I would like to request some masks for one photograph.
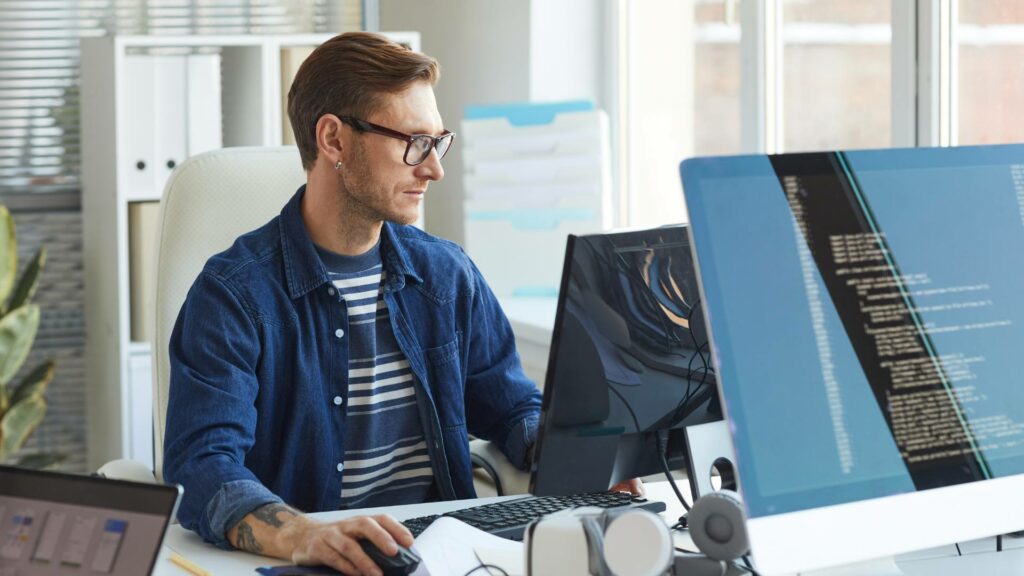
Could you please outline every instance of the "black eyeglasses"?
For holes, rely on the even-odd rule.
[[[403,160],[407,165],[414,166],[421,164],[429,156],[431,149],[436,150],[439,160],[443,158],[451,146],[456,134],[447,130],[437,137],[425,134],[407,134],[349,116],[339,116],[341,121],[360,131],[375,133],[401,140],[406,141],[407,145]]]

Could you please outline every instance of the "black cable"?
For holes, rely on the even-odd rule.
[[[997,535],[996,538],[996,550],[997,552],[1001,552],[1003,548],[1002,535]]]
[[[498,576],[509,576],[508,572],[502,568],[498,566],[490,564],[481,563],[476,567],[467,572],[464,576],[470,576],[474,573],[482,569],[487,571],[488,574],[493,574],[492,569],[499,571],[500,575]]]
[[[690,506],[684,498],[675,481],[669,468],[666,456],[667,448],[668,430],[659,430],[657,433],[657,438],[659,461],[666,477],[682,506],[688,513],[690,510]]]
[[[958,553],[958,556],[962,556],[962,553],[958,543],[955,543],[955,546]]]
[[[504,491],[500,476],[495,468],[488,461],[476,454],[471,453],[470,456],[471,464],[484,470],[491,478],[495,485],[497,496],[505,496]]]
[[[640,433],[641,431],[638,419],[630,404],[620,392],[614,388],[610,382],[609,382],[607,386],[611,391],[615,393],[617,397],[621,400],[630,414],[634,422],[636,428],[636,432]]]
[[[759,576],[758,572],[754,569],[750,560],[749,555],[743,555],[741,558],[744,566],[748,572],[754,576]]]
[[[708,360],[703,351],[705,348],[709,348],[709,344],[706,340],[703,344],[698,343],[691,327],[688,331],[696,352],[690,356],[687,367],[687,372],[692,375],[693,369],[693,362],[695,358],[700,357],[703,369],[700,380],[696,388],[691,393],[691,387],[693,382],[693,378],[687,376],[687,385],[686,392],[677,405],[670,420],[670,427],[681,421],[680,412],[687,406],[694,395],[703,388],[707,381],[708,374],[713,372],[713,368],[709,364]],[[701,300],[698,298],[690,308],[690,313],[687,318],[688,322],[692,322],[693,315],[700,311]]]
[[[674,550],[680,552],[688,554],[700,554],[700,552],[699,551],[695,551],[689,550],[679,547],[674,547]]]

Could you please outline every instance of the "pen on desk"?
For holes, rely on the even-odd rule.
[[[170,561],[192,574],[196,576],[212,576],[210,572],[184,557],[175,552],[171,552],[169,557]]]

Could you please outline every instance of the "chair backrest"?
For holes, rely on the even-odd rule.
[[[169,178],[163,194],[157,252],[155,339],[153,347],[155,357],[154,424],[155,447],[154,462],[157,477],[162,478],[163,445],[170,373],[168,347],[171,332],[187,293],[208,259],[215,254],[229,247],[237,237],[266,223],[278,214],[306,177],[296,147],[252,147],[248,148],[226,148],[200,154],[183,162]]]

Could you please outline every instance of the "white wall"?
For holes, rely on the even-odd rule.
[[[466,105],[549,100],[588,99],[603,107],[605,100],[604,14],[611,2],[604,0],[380,0],[380,29],[384,31],[415,30],[421,32],[421,50],[439,60],[442,72],[436,91],[439,109],[446,126],[458,132]],[[430,185],[425,206],[425,228],[430,232],[462,243],[463,237],[462,157],[457,145],[444,160],[446,175],[444,181]]]

